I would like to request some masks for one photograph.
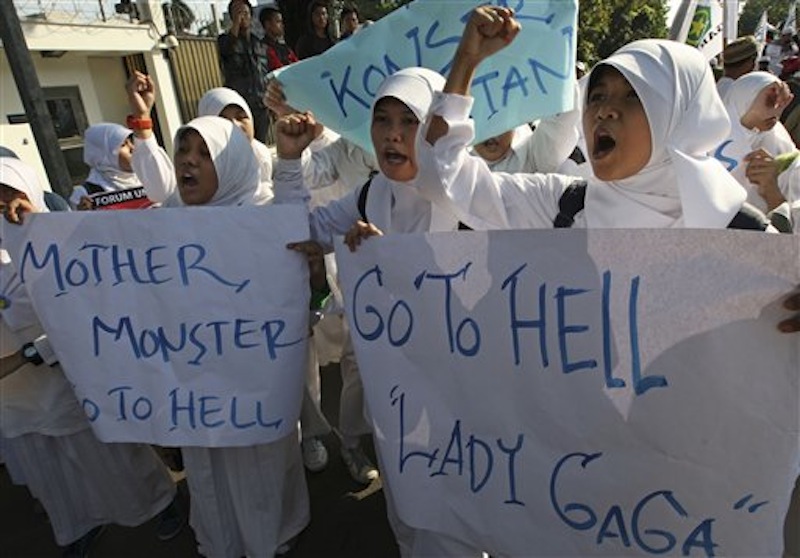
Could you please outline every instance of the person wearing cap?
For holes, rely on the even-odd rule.
[[[717,89],[721,97],[723,98],[729,86],[738,78],[755,70],[756,62],[760,52],[760,48],[759,44],[753,35],[748,35],[736,39],[728,44],[723,51],[722,55],[723,61],[723,76],[717,81]]]

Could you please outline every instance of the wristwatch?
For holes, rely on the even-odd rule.
[[[33,343],[30,342],[23,345],[22,350],[22,355],[24,359],[28,362],[37,366],[43,364],[44,361]]]

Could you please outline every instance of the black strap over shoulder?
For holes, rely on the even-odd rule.
[[[572,228],[575,216],[584,208],[587,183],[585,180],[576,180],[567,187],[562,194],[559,200],[559,212],[553,222],[554,228]]]
[[[366,213],[366,206],[368,193],[372,182],[373,177],[378,173],[373,171],[370,175],[366,183],[362,186],[358,196],[357,205],[358,210],[361,217],[362,221],[369,223]]]
[[[559,200],[559,213],[553,221],[554,228],[571,228],[574,223],[575,216],[584,209],[587,183],[585,180],[576,180],[566,188]],[[739,211],[728,225],[729,229],[754,230],[764,231],[770,224],[769,219],[757,208],[745,202]]]
[[[573,151],[568,158],[568,159],[572,160],[575,164],[580,165],[586,163],[586,159],[583,152],[580,147],[576,146]]]
[[[766,215],[753,205],[745,202],[738,213],[734,217],[728,225],[727,228],[733,229],[752,230],[764,231],[769,226],[770,222]]]
[[[372,172],[366,183],[362,186],[358,196],[357,205],[358,210],[363,222],[369,223],[366,213],[366,205],[368,193],[371,186],[372,180],[377,172]],[[458,226],[458,230],[473,230],[471,227],[459,221]]]

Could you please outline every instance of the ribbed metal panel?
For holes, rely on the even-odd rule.
[[[224,82],[219,63],[217,43],[215,38],[179,36],[179,47],[168,51],[168,56],[178,99],[182,120],[186,123],[197,115],[197,105],[203,93],[212,88],[222,86]]]

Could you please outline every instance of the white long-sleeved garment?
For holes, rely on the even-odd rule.
[[[625,179],[611,182],[589,177],[584,211],[576,216],[574,226],[592,228],[665,228],[670,227],[725,228],[741,207],[746,194],[720,163],[706,155],[729,133],[730,121],[715,88],[713,77],[705,60],[689,47],[668,41],[644,40],[628,44],[602,63],[622,72],[639,96],[649,121],[652,140],[650,160],[638,173]],[[422,179],[414,183],[424,197],[448,209],[473,228],[551,228],[558,211],[558,199],[574,178],[557,175],[513,175],[491,172],[483,161],[468,155],[466,149],[473,135],[473,125],[467,118],[472,99],[456,95],[439,94],[431,110],[448,122],[448,133],[432,146],[425,141],[418,142],[417,152]]]
[[[772,129],[764,131],[746,128],[741,121],[761,91],[772,84],[780,82],[779,78],[767,72],[752,72],[735,80],[729,87],[723,100],[731,121],[731,132],[719,148],[724,163],[728,165],[731,173],[747,191],[747,202],[764,211],[768,210],[766,202],[758,193],[758,189],[746,177],[746,163],[742,159],[752,151],[763,149],[774,156],[797,151],[793,141],[781,121],[776,122]],[[779,187],[786,201],[791,205],[800,201],[800,180],[789,181],[791,173],[779,181]]]
[[[166,151],[158,143],[154,136],[144,139],[136,138],[134,142],[134,150],[132,158],[132,166],[136,175],[142,183],[149,199],[155,203],[163,203],[177,191],[177,184],[174,165]],[[273,197],[272,188],[272,156],[267,147],[256,140],[252,140],[251,146],[259,164],[260,174],[260,195],[266,204]]]
[[[195,532],[200,552],[210,558],[238,558],[242,556],[272,557],[281,545],[299,533],[310,521],[308,494],[296,428],[281,439],[273,442],[243,447],[183,447],[187,479],[191,497],[190,523]],[[195,119],[182,128],[191,128],[201,135],[211,155],[219,185],[214,197],[205,204],[230,206],[263,204],[258,195],[259,172],[255,154],[247,148],[248,141],[245,135],[229,121],[215,116],[203,116]]]
[[[565,162],[573,151],[579,139],[578,129],[580,114],[577,109],[541,119],[533,130],[527,123],[515,128],[511,145],[508,151],[501,159],[487,163],[493,172],[553,173]]]
[[[121,443],[106,444],[96,438],[67,378],[59,365],[49,358],[38,366],[28,362],[0,381],[0,432],[11,476],[17,483],[24,483],[45,508],[57,543],[63,546],[76,540],[95,527],[109,523],[131,526],[140,525],[165,508],[175,496],[175,487],[164,465],[149,445]],[[0,257],[0,357],[15,353],[25,343],[38,338],[37,348],[44,348],[43,329],[25,289],[6,251],[1,249]],[[17,159],[1,158],[0,163],[0,182],[24,193],[39,212],[46,212],[42,191],[34,170]]]

